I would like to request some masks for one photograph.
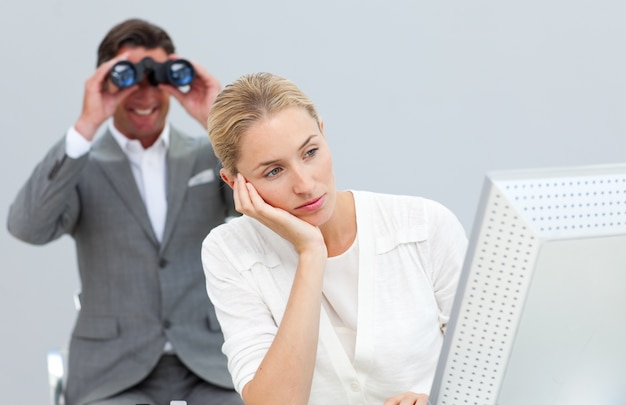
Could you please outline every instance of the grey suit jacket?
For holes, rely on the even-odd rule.
[[[13,235],[29,243],[44,244],[68,233],[75,239],[81,286],[81,308],[71,337],[66,398],[68,405],[78,405],[115,394],[137,383],[146,377],[162,354],[165,342],[169,340],[183,363],[198,376],[218,386],[233,388],[221,348],[223,337],[211,303],[207,296],[200,254],[202,241],[211,228],[223,222],[226,216],[234,213],[231,189],[219,180],[218,163],[207,137],[195,138],[186,136],[172,128],[167,160],[168,211],[162,243],[158,243],[126,157],[110,133],[106,133],[95,141],[90,152],[84,157],[73,159],[65,156],[65,139],[59,141],[36,168],[10,208],[8,228]]]

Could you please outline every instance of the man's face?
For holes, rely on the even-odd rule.
[[[138,88],[120,102],[113,115],[114,125],[120,132],[130,139],[140,140],[145,145],[149,145],[157,139],[164,127],[169,107],[169,95],[163,90],[157,86],[151,86],[145,76]],[[116,55],[128,52],[128,62],[137,63],[147,56],[160,63],[167,61],[168,56],[165,50],[161,48],[151,49],[140,47],[122,47]]]

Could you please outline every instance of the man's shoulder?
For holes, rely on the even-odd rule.
[[[170,148],[179,156],[187,156],[187,158],[192,158],[192,156],[200,157],[208,160],[211,167],[217,164],[217,159],[209,139],[208,135],[194,134],[189,134],[170,126]]]
[[[199,145],[210,145],[210,141],[208,135],[201,133],[191,133],[183,131],[172,125],[170,125],[170,138],[176,138],[196,143]]]

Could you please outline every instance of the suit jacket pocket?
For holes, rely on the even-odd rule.
[[[90,316],[81,314],[77,322],[73,333],[74,337],[86,339],[105,340],[117,338],[119,335],[119,328],[117,318],[110,316]]]

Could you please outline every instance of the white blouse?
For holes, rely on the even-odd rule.
[[[324,276],[322,292],[322,304],[329,317],[334,329],[351,361],[354,361],[354,354],[356,338],[358,301],[358,238],[353,243],[346,252],[338,256],[328,258]]]
[[[319,343],[309,404],[382,404],[386,398],[409,391],[428,393],[431,385],[467,245],[464,229],[455,216],[441,204],[424,198],[353,191],[356,207],[358,259],[356,315],[356,330],[353,355],[342,343],[347,336],[339,337],[324,304],[321,311]],[[254,219],[242,216],[212,230],[203,243],[202,259],[207,281],[207,293],[215,306],[225,339],[223,350],[229,361],[229,368],[238,393],[251,380],[271,344],[284,313],[298,259],[292,245]]]

